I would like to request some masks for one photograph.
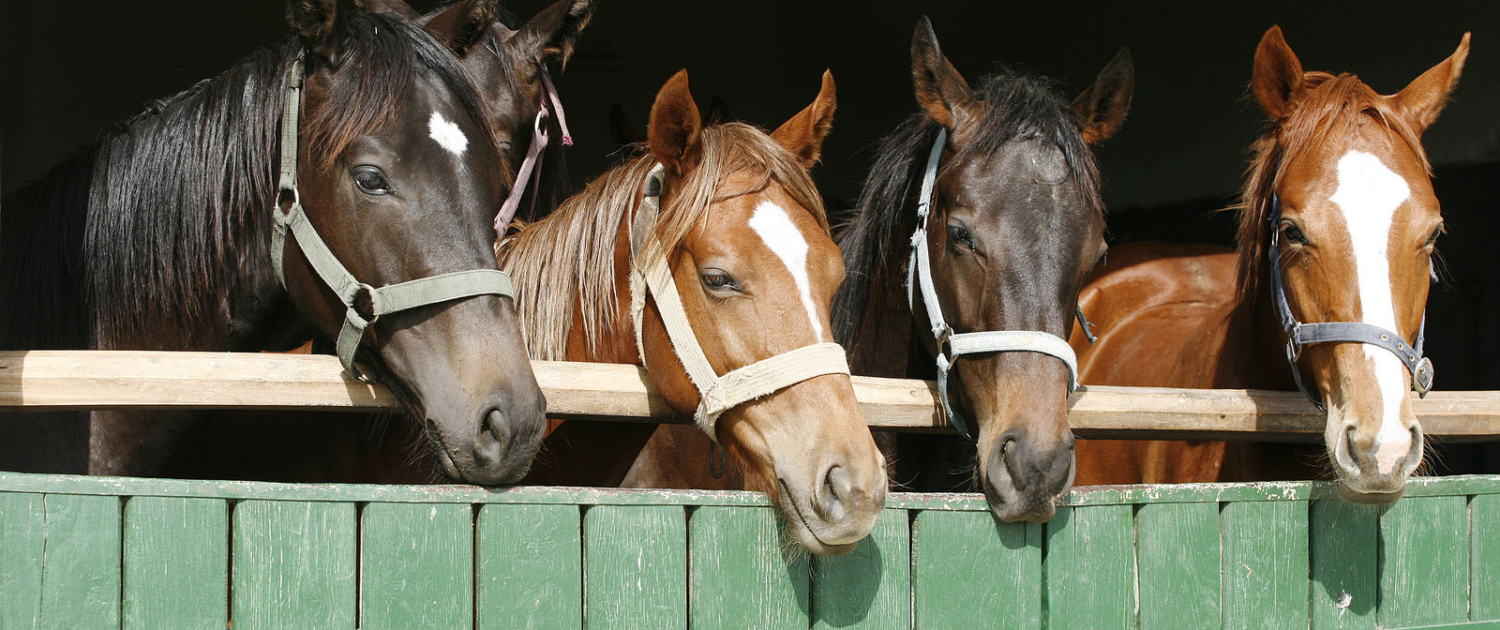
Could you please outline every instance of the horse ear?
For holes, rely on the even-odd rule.
[[[341,52],[338,42],[337,33],[340,21],[355,13],[365,11],[363,0],[290,0],[287,11],[288,21],[302,42],[305,48],[333,65],[337,65]]]
[[[388,13],[396,15],[412,21],[418,21],[422,16],[402,0],[366,0],[366,6],[367,10],[373,13]]]
[[[648,141],[655,158],[675,175],[681,176],[696,167],[701,158],[701,120],[699,110],[690,93],[687,72],[684,68],[670,78],[658,93],[651,111],[648,132]]]
[[[435,16],[426,24],[425,29],[436,39],[444,44],[458,56],[463,58],[474,45],[478,43],[496,21],[501,9],[499,0],[464,0],[456,3]]]
[[[810,167],[819,159],[822,145],[830,130],[836,106],[835,84],[831,71],[825,70],[822,76],[821,88],[814,102],[778,128],[771,135],[772,139],[796,156],[804,167]]]
[[[1470,33],[1465,33],[1456,51],[1447,59],[1426,71],[1392,98],[1394,109],[1418,125],[1419,132],[1424,130],[1434,122],[1444,107],[1451,92],[1456,86],[1469,52]]]
[[[1085,142],[1092,145],[1100,143],[1113,136],[1124,122],[1132,100],[1134,76],[1133,60],[1128,48],[1122,47],[1112,59],[1101,71],[1091,86],[1083,91],[1074,101],[1074,108],[1083,126],[1082,135]]]
[[[942,53],[929,19],[923,15],[916,28],[912,44],[912,60],[917,100],[926,113],[939,123],[951,130],[955,129],[964,108],[968,106],[974,98],[966,81]]]
[[[1273,26],[1262,37],[1255,56],[1251,87],[1260,106],[1274,120],[1281,120],[1294,110],[1303,90],[1304,74],[1301,63],[1286,42],[1279,26]]]
[[[564,69],[574,50],[578,36],[588,24],[595,9],[595,0],[560,0],[532,17],[508,42],[509,46],[518,47],[525,57],[534,59],[543,64],[557,62],[559,71]]]

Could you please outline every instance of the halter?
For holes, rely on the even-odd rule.
[[[1069,373],[1068,394],[1076,389],[1078,378],[1076,353],[1065,340],[1048,332],[1007,330],[955,334],[944,319],[932,277],[927,230],[938,168],[947,137],[947,129],[941,129],[930,153],[922,183],[918,205],[918,225],[911,239],[912,247],[907,284],[909,306],[915,311],[915,295],[919,287],[922,302],[929,317],[932,333],[937,344],[936,361],[938,393],[945,415],[962,436],[968,439],[975,437],[967,419],[951,404],[948,384],[949,374],[957,357],[967,354],[1006,352],[1036,352],[1057,358],[1065,364]],[[1094,340],[1080,309],[1074,310],[1090,343]]]
[[[630,274],[631,310],[638,352],[644,363],[643,318],[647,292],[654,299],[674,351],[701,398],[694,415],[694,422],[716,443],[715,425],[720,415],[733,407],[818,376],[833,374],[850,374],[843,347],[835,343],[825,342],[812,344],[753,363],[719,376],[706,357],[689,322],[667,262],[667,254],[654,236],[666,170],[659,163],[649,173],[644,185],[644,197],[631,226],[630,234],[632,253]]]
[[[304,75],[304,60],[299,56],[292,67],[288,82],[286,103],[282,125],[279,192],[272,209],[274,222],[271,256],[274,270],[280,284],[286,289],[284,270],[285,243],[289,233],[317,275],[340,299],[348,309],[337,341],[337,354],[344,368],[358,380],[368,383],[378,382],[380,378],[367,375],[355,365],[355,358],[367,327],[383,315],[438,303],[483,295],[514,297],[512,281],[506,273],[491,268],[448,273],[377,288],[357,280],[338,260],[308,220],[301,204],[297,186],[297,165],[299,112]],[[282,203],[290,198],[291,208],[283,213]],[[362,311],[360,304],[368,304],[367,312]]]
[[[1272,211],[1269,216],[1270,244],[1267,250],[1271,272],[1274,303],[1283,329],[1287,337],[1286,354],[1296,385],[1309,400],[1321,410],[1326,408],[1317,391],[1307,388],[1297,364],[1302,348],[1313,344],[1343,342],[1369,344],[1389,351],[1402,361],[1412,375],[1412,386],[1423,399],[1432,388],[1434,372],[1431,360],[1422,355],[1425,338],[1425,312],[1419,329],[1415,346],[1409,346],[1401,335],[1378,326],[1357,322],[1300,323],[1292,312],[1287,301],[1280,259],[1279,230],[1281,207],[1279,195],[1272,194]]]
[[[562,134],[562,144],[566,147],[573,146],[573,139],[569,131],[561,102],[545,65],[541,65],[539,74],[543,88],[538,112],[534,120],[532,140],[516,177],[516,186],[512,188],[495,219],[495,230],[498,238],[503,238],[525,192],[528,182],[533,192],[530,208],[531,215],[535,213],[536,198],[540,195],[540,167],[549,139],[546,123],[550,111],[555,112]]]

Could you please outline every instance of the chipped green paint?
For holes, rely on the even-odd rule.
[[[1342,502],[1321,482],[1110,487],[1074,491],[1047,525],[996,522],[980,495],[892,493],[871,537],[846,556],[808,559],[790,547],[771,503],[754,493],[572,489],[314,485],[96,478],[0,473],[0,630],[73,627],[316,628],[797,628],[1185,628],[1258,629],[1433,628],[1500,630],[1500,476],[1416,479],[1401,502],[1386,511]]]

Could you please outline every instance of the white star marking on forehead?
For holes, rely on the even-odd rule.
[[[468,142],[465,135],[456,124],[447,120],[439,113],[434,111],[429,121],[429,130],[430,136],[449,152],[456,156],[462,156],[467,146]]]
[[[810,283],[807,264],[809,245],[802,234],[791,221],[786,211],[778,205],[769,201],[761,201],[748,224],[786,266],[795,283],[801,300],[806,310],[816,338],[819,342],[823,341],[823,328],[819,320],[810,292]]]
[[[1395,212],[1410,196],[1409,183],[1371,154],[1360,151],[1350,151],[1338,161],[1338,188],[1329,200],[1340,208],[1350,237],[1357,278],[1362,322],[1398,332],[1393,300],[1388,249]],[[1386,350],[1366,344],[1363,348],[1365,355],[1371,359],[1382,401],[1381,423],[1376,438],[1376,460],[1381,473],[1392,471],[1405,457],[1411,446],[1411,436],[1399,417],[1400,405],[1410,388],[1403,364]]]

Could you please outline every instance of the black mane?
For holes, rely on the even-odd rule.
[[[73,348],[138,346],[141,334],[182,328],[182,344],[150,342],[162,348],[208,347],[229,341],[228,329],[276,310],[253,296],[269,279],[271,218],[288,70],[304,47],[293,37],[254,52],[214,79],[207,79],[178,94],[148,103],[138,115],[102,133],[96,144],[6,200],[0,247],[0,348]],[[331,159],[351,141],[384,122],[418,70],[431,71],[456,94],[491,146],[497,145],[482,100],[452,54],[424,32],[396,16],[357,13],[340,19],[340,60],[327,102],[315,116],[303,111],[303,141],[317,163]],[[325,62],[308,54],[308,76]]]
[[[909,117],[879,143],[877,158],[866,178],[854,216],[838,233],[837,239],[844,252],[846,279],[835,298],[832,316],[836,339],[847,347],[854,342],[870,309],[884,306],[870,304],[873,288],[905,282],[904,261],[909,252],[906,238],[915,227],[917,199],[928,156],[941,126],[923,112]],[[1057,87],[1049,80],[1004,70],[982,78],[973,94],[985,112],[965,146],[939,167],[945,169],[974,155],[993,153],[1014,140],[1039,139],[1059,147],[1086,203],[1103,213],[1097,161],[1081,135],[1081,124],[1070,102],[1057,94]],[[892,256],[899,256],[901,264],[893,266]]]

